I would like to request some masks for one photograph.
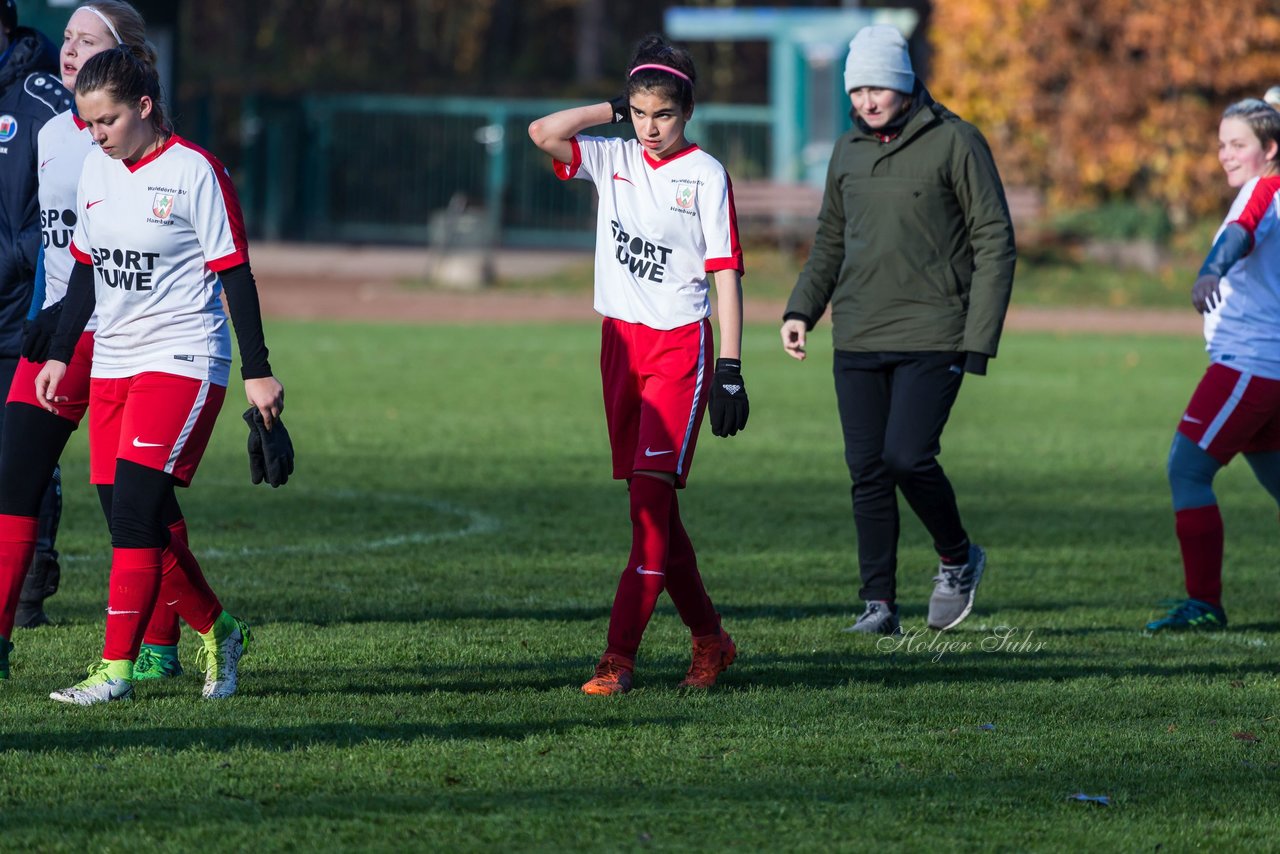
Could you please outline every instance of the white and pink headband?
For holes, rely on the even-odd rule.
[[[669,66],[658,64],[643,64],[637,66],[631,70],[629,76],[633,76],[638,72],[645,69],[660,70],[676,76],[688,82],[692,86],[693,82],[689,76],[682,72]]]

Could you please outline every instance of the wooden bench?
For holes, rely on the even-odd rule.
[[[1044,202],[1043,193],[1034,187],[1020,186],[1005,186],[1005,192],[1011,218],[1016,228],[1035,225],[1044,217]]]
[[[817,217],[821,206],[823,189],[812,185],[755,180],[735,184],[733,190],[740,235],[744,241],[766,241],[793,250],[812,241],[817,228]],[[1005,188],[1012,221],[1017,229],[1033,227],[1044,216],[1044,194],[1032,187],[1016,186]]]
[[[773,242],[784,248],[793,249],[800,245],[807,245],[814,237],[823,194],[822,188],[806,184],[779,183],[768,181],[747,181],[733,185],[734,202],[741,239],[747,242],[758,241]]]

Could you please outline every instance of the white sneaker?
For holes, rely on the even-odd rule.
[[[133,691],[131,682],[124,679],[112,679],[107,675],[107,663],[101,661],[89,667],[87,678],[73,686],[50,693],[50,698],[59,702],[84,706],[121,700],[133,700]]]
[[[205,673],[205,681],[201,696],[207,699],[223,699],[233,696],[237,689],[238,664],[246,649],[250,638],[249,626],[240,620],[233,617],[235,627],[228,635],[219,641],[212,630],[204,640],[204,647],[199,651],[198,656]]]

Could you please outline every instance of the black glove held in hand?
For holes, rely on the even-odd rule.
[[[42,363],[47,360],[50,345],[55,334],[62,311],[62,302],[60,301],[38,312],[36,317],[25,324],[21,355],[31,362]]]
[[[739,431],[745,428],[749,413],[748,398],[741,372],[741,364],[739,360],[721,358],[716,361],[710,404],[712,433],[719,437],[733,436]]]
[[[255,407],[251,407],[242,415],[249,427],[248,452],[252,484],[259,484],[265,480],[274,488],[285,484],[294,470],[294,450],[288,433],[279,417],[275,419],[273,426],[270,430],[266,428],[260,411]]]
[[[629,96],[625,93],[609,101],[611,107],[613,112],[610,124],[631,123],[632,119],[629,103]]]

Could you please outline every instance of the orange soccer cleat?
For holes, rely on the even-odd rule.
[[[730,666],[736,657],[736,647],[729,634],[720,628],[717,634],[693,638],[692,662],[685,679],[680,683],[680,687],[700,689],[709,689],[715,685],[718,675]]]
[[[596,696],[608,696],[625,693],[630,690],[632,683],[633,660],[614,654],[605,653],[601,658],[596,668],[594,677],[586,682],[581,689],[583,693]]]

